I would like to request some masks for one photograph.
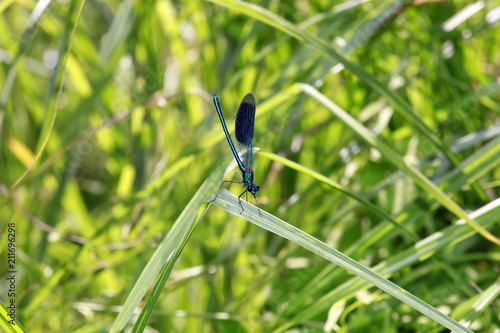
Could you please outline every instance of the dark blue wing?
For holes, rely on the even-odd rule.
[[[253,144],[254,128],[256,104],[254,96],[249,92],[242,100],[238,109],[235,122],[235,135],[239,148],[239,154],[244,165],[247,168],[253,169]]]

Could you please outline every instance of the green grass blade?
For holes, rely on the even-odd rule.
[[[464,224],[462,220],[445,229],[428,236],[415,245],[397,254],[388,260],[378,264],[372,269],[381,275],[389,277],[395,272],[399,271],[403,268],[416,263],[421,262],[435,255],[437,251],[454,245],[474,235],[474,231]],[[283,327],[278,330],[281,331],[294,324],[311,318],[328,308],[334,303],[342,299],[346,299],[353,296],[363,290],[368,288],[369,284],[357,277],[355,277],[343,283],[333,290],[324,295],[308,308],[296,314],[294,320],[290,321]],[[483,226],[490,226],[497,222],[495,217],[499,215],[500,207],[500,198],[478,209],[470,215],[479,220]]]
[[[325,55],[341,63],[348,69],[390,101],[402,115],[410,121],[414,125],[437,147],[455,164],[459,163],[454,155],[449,149],[428,127],[412,110],[406,101],[385,86],[372,75],[363,68],[348,60],[341,54],[326,42],[302,30],[296,25],[260,6],[236,0],[207,0],[209,1],[240,12],[249,17],[256,19],[285,33],[296,39],[307,43]],[[404,3],[410,1],[402,1]]]
[[[207,210],[209,204],[203,204],[196,219],[192,221],[194,222],[189,224],[189,228],[185,228],[186,232],[181,238],[173,254],[169,258],[167,263],[163,268],[159,278],[147,300],[131,332],[143,332],[162,292],[173,268],[177,260],[188,241],[197,223]]]
[[[500,245],[500,240],[467,216],[467,213],[437,186],[426,177],[416,168],[407,162],[396,152],[355,119],[342,109],[313,87],[306,84],[300,84],[304,92],[313,98],[337,116],[348,126],[360,136],[366,143],[380,151],[383,157],[392,163],[399,169],[403,171],[416,182],[419,186],[456,216],[465,220],[468,225],[487,239],[495,243]]]
[[[209,176],[196,193],[180,215],[143,270],[116,319],[110,331],[113,332],[121,332],[133,315],[135,309],[164,266],[167,261],[175,257],[176,251],[181,250],[189,237],[197,221],[196,217],[199,213],[199,209],[216,187],[217,180],[222,178],[223,168],[219,167]],[[229,154],[224,161],[228,162]],[[228,163],[221,162],[221,165],[227,165]]]
[[[477,319],[480,314],[486,310],[488,306],[492,303],[499,297],[500,293],[500,276],[493,284],[482,293],[477,298],[474,302],[471,307],[464,316],[462,321],[467,328]]]
[[[0,300],[0,327],[2,327],[6,333],[16,333],[27,332],[24,328],[19,322],[17,318],[14,320],[14,324],[11,323],[13,319],[9,316],[9,312],[6,307],[3,301]]]
[[[435,321],[455,332],[473,332],[464,327],[454,320],[390,281],[379,275],[347,256],[299,229],[262,210],[254,206],[244,201],[238,202],[238,198],[230,192],[223,189],[213,204],[236,216],[240,216],[249,221],[277,235],[292,241],[315,254],[336,264],[405,303]],[[241,213],[240,202],[245,210]]]
[[[395,219],[379,207],[373,204],[363,197],[345,188],[336,182],[321,174],[283,157],[267,152],[259,151],[259,155],[262,155],[300,172],[304,173],[337,190],[351,197],[366,207],[372,212],[390,223],[396,228],[400,230],[414,241],[418,241],[419,239],[415,233],[396,221]]]
[[[500,162],[499,155],[500,157],[500,136],[492,140],[479,149],[479,150],[468,157],[456,168],[442,179],[444,189],[451,192],[458,191],[460,187],[473,182],[492,170],[497,167]]]

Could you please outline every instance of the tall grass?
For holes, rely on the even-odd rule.
[[[0,185],[1,267],[7,267],[9,225],[15,224],[15,297],[8,296],[8,269],[2,269],[0,323],[7,332],[107,332],[156,330],[162,332],[279,332],[295,330],[353,332],[383,331],[439,332],[446,328],[458,332],[494,332],[499,329],[500,257],[499,251],[500,107],[500,33],[497,2],[373,1],[261,1],[252,3],[226,0],[175,2],[168,1],[28,2],[0,2]],[[238,102],[248,91],[256,95],[255,171],[260,209],[245,202],[243,214],[236,197],[241,190],[234,186],[209,203],[222,180],[236,168],[211,101],[212,92],[218,95],[231,132]],[[16,306],[16,325],[10,324],[7,307],[14,298]]]

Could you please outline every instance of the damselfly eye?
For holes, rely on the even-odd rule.
[[[247,188],[248,191],[254,195],[255,195],[255,193],[259,190],[259,186],[257,185],[249,185]]]

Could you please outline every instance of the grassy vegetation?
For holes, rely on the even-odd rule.
[[[0,209],[1,325],[7,332],[107,332],[155,330],[161,332],[282,332],[286,331],[389,332],[498,332],[500,328],[500,198],[500,35],[499,2],[435,1],[259,1],[254,4],[228,0],[192,1],[19,1],[0,1]],[[235,165],[212,103],[212,93],[218,94],[231,134],[238,103],[248,91],[257,97],[255,136],[255,183],[259,185],[260,214],[250,199],[242,214],[236,195],[241,193],[237,184],[208,204],[223,179],[232,176]],[[15,297],[9,297],[9,243],[15,247]],[[16,325],[7,324],[10,299],[15,299]]]

